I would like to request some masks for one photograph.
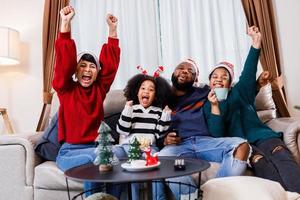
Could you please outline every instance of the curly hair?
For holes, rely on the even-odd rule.
[[[153,82],[155,86],[155,97],[153,102],[152,105],[157,107],[164,108],[167,104],[170,95],[172,90],[170,85],[167,80],[161,77],[155,77],[147,75],[142,74],[138,74],[134,76],[128,81],[128,82],[124,90],[124,97],[125,95],[127,101],[133,101],[133,104],[139,104],[138,96],[138,92],[141,86],[144,81],[148,80]]]

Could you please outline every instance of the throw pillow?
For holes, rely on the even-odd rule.
[[[258,93],[255,100],[256,107],[257,113],[261,121],[264,123],[272,119],[274,119],[277,117],[276,114],[276,107],[272,97],[272,90],[271,85],[269,82],[268,84],[262,87]]]
[[[121,112],[110,115],[104,117],[104,121],[111,129],[112,130],[111,135],[112,136],[114,140],[113,144],[119,144],[119,134],[116,129],[117,123],[120,117],[121,113],[119,113]]]
[[[234,177],[229,177],[212,179],[208,181],[200,187],[203,191],[203,200],[215,200],[219,199],[226,200],[242,200],[240,199],[247,200],[259,199],[268,200],[288,200],[288,194],[279,183],[269,180],[256,177],[246,176],[232,176]]]
[[[58,141],[58,111],[52,118],[49,125],[44,132],[42,137],[41,138],[37,143],[35,147],[35,152],[45,160],[48,160],[55,161],[60,147],[61,145]]]

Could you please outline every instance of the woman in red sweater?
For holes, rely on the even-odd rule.
[[[70,5],[60,10],[61,22],[60,32],[55,44],[56,58],[54,78],[53,83],[53,87],[56,91],[60,102],[58,126],[58,139],[62,146],[56,159],[57,166],[63,171],[81,165],[93,162],[96,156],[94,152],[95,146],[95,140],[98,135],[98,129],[104,117],[103,106],[103,102],[115,77],[118,67],[120,59],[120,49],[118,45],[117,32],[117,18],[110,14],[107,15],[107,22],[109,29],[109,33],[108,42],[102,46],[99,60],[91,53],[82,53],[77,56],[75,43],[71,38],[71,20],[75,14],[74,10]],[[85,190],[100,186],[93,183],[88,182],[84,184]],[[71,78],[75,74],[77,81],[75,81]]]

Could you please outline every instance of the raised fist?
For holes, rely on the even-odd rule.
[[[163,112],[165,112],[169,114],[173,113],[172,112],[172,110],[166,105],[163,110]]]
[[[109,27],[114,28],[117,26],[118,20],[115,16],[111,14],[107,14],[106,20]]]
[[[74,8],[71,6],[68,6],[64,7],[64,8],[60,10],[60,14],[62,21],[64,21],[68,22],[72,19],[75,14]]]
[[[260,48],[261,44],[261,34],[258,28],[259,27],[253,26],[252,26],[248,28],[247,34],[251,37],[253,45],[252,43],[252,46],[255,48]]]
[[[133,105],[133,101],[131,100],[132,101],[127,101],[126,104],[127,106],[132,107]]]

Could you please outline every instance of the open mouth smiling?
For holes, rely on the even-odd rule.
[[[223,88],[225,86],[223,84],[219,83],[214,83],[213,86],[217,88]]]
[[[82,78],[83,81],[86,82],[90,82],[92,78],[92,76],[90,75],[83,75]]]

